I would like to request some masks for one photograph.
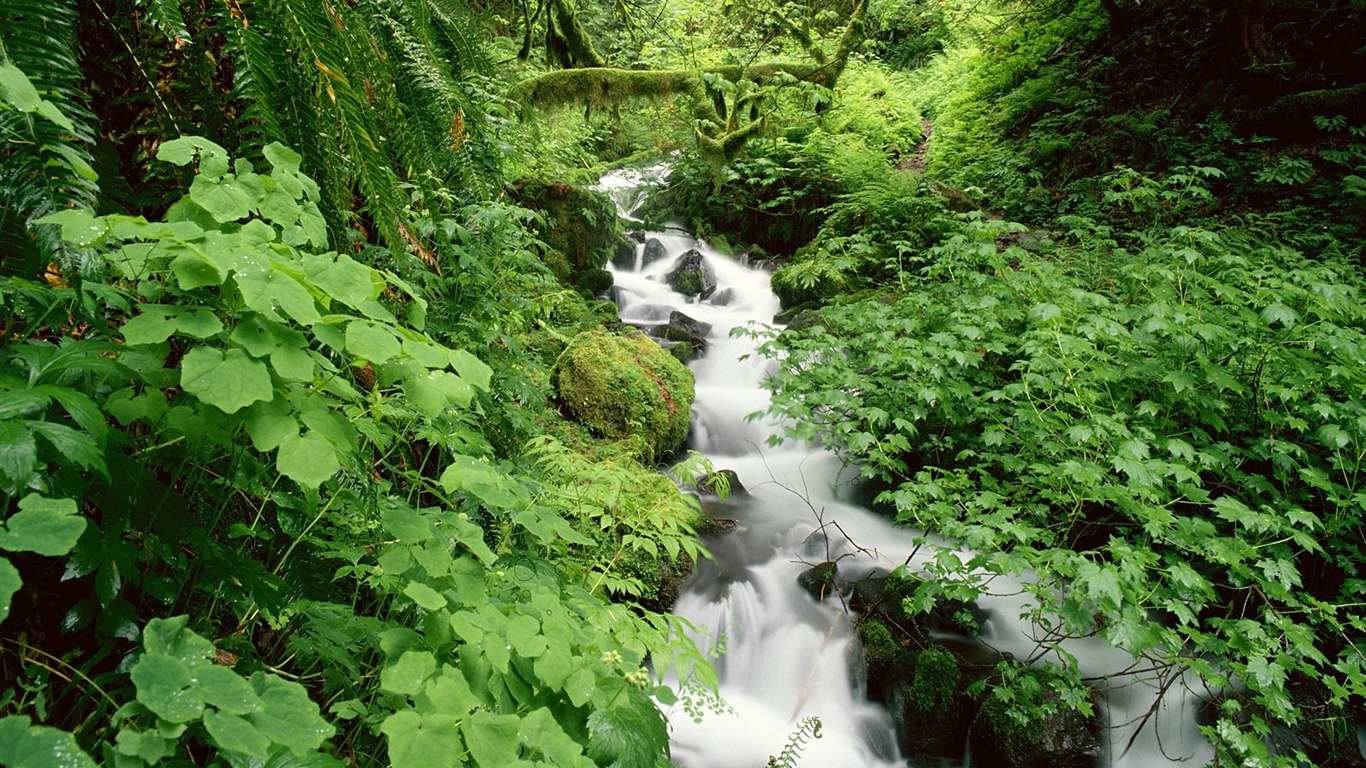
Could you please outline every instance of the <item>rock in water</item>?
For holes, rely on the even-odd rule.
[[[642,265],[647,266],[652,263],[663,259],[668,256],[667,250],[661,241],[656,238],[649,238],[645,243],[642,258]]]
[[[705,256],[695,249],[690,249],[678,257],[673,266],[664,276],[666,283],[678,292],[703,299],[708,297],[716,290],[717,282],[715,270]]]

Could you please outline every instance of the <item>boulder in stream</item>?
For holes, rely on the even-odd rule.
[[[836,581],[838,574],[838,569],[835,562],[824,562],[810,568],[798,576],[798,582],[802,588],[816,600],[821,601],[837,590]]]
[[[699,321],[681,312],[675,310],[670,313],[668,323],[657,330],[658,335],[662,338],[671,341],[689,344],[695,350],[700,351],[706,348],[706,339],[712,328],[711,324]]]
[[[642,265],[645,266],[661,260],[668,256],[667,249],[659,239],[651,237],[645,241],[642,258]]]
[[[636,253],[636,245],[629,237],[624,237],[617,241],[612,259],[612,265],[620,270],[629,271],[635,269]]]
[[[689,249],[677,258],[670,270],[664,276],[665,282],[672,288],[681,293],[703,299],[708,297],[717,289],[717,278],[714,268],[702,253],[695,249]]]
[[[648,337],[635,328],[626,327],[618,334],[600,328],[583,332],[574,337],[556,361],[552,370],[552,382],[565,409],[599,435],[615,439],[637,437],[644,441],[646,461],[656,461],[678,449],[687,436],[694,393],[693,373]]]

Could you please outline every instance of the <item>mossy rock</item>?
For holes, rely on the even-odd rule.
[[[559,255],[547,258],[547,263],[561,280],[603,269],[615,253],[619,235],[615,206],[607,194],[563,182],[524,178],[513,183],[513,197],[522,205],[542,213],[546,221],[539,234],[550,250]]]
[[[932,646],[914,654],[912,681],[898,688],[900,721],[899,730],[903,735],[903,746],[913,765],[941,765],[943,759],[962,756],[975,701],[964,692],[966,688],[958,658],[952,653],[939,646]]]
[[[688,433],[691,407],[694,397],[694,381],[692,372],[637,329],[627,327],[617,334],[601,329],[586,331],[574,337],[554,365],[552,380],[561,401],[569,412],[598,435],[612,439],[639,438],[645,443],[646,460],[657,461],[681,447]]]
[[[611,273],[603,269],[586,269],[574,273],[568,283],[580,291],[585,297],[590,298],[605,295],[611,288],[614,282]]]

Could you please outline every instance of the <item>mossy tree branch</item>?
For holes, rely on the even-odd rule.
[[[514,95],[525,107],[547,110],[574,104],[592,110],[639,98],[684,97],[694,117],[693,128],[702,154],[718,171],[766,122],[761,104],[780,88],[804,82],[833,90],[850,56],[866,36],[867,0],[858,1],[831,57],[808,33],[809,27],[785,16],[782,22],[812,57],[810,62],[779,61],[748,65],[725,65],[693,69],[633,70],[606,67],[576,17],[568,0],[541,0],[547,17],[547,47],[563,68],[523,80],[514,87]]]

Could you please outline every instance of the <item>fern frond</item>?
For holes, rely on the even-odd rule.
[[[67,208],[93,208],[99,191],[92,167],[91,148],[95,142],[94,117],[83,105],[82,75],[75,51],[76,12],[72,0],[0,0],[0,64],[11,65],[24,73],[45,101],[49,101],[66,121],[56,121],[33,113],[10,109],[0,111],[0,207],[3,211],[0,249],[24,255],[22,270],[33,273],[44,263],[55,260],[65,271],[87,267],[83,250],[64,242],[54,226],[35,224],[36,219]]]
[[[795,768],[796,763],[809,741],[821,737],[822,722],[818,717],[810,716],[801,721],[796,731],[791,734],[786,745],[779,755],[770,757],[767,763],[767,768]]]
[[[158,31],[169,41],[173,42],[178,38],[182,40],[189,40],[191,36],[180,8],[180,0],[137,0],[137,5],[143,8],[147,18]]]

